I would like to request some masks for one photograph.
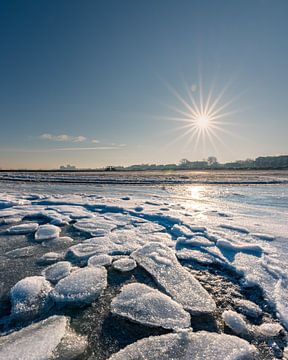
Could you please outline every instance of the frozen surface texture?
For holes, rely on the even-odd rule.
[[[160,287],[176,301],[180,304],[187,310],[193,314],[212,313],[216,308],[215,302],[212,298],[191,273],[180,265],[173,251],[164,245],[157,243],[151,243],[132,253],[132,257],[136,260],[138,264],[151,274]]]
[[[172,359],[183,360],[251,360],[255,359],[256,349],[247,342],[234,336],[213,333],[201,332],[194,333],[189,331],[182,331],[177,333],[147,338],[139,341],[129,346],[110,357],[110,360],[161,360],[170,360]]]
[[[78,341],[69,329],[53,348],[53,356],[60,360],[72,359],[77,352],[82,360],[104,360],[121,349],[116,358],[137,359],[248,359],[254,356],[254,349],[244,339],[257,347],[260,356],[253,357],[258,360],[281,359],[287,346],[288,310],[288,246],[287,229],[288,185],[266,186],[164,186],[92,186],[85,183],[86,179],[92,180],[97,174],[70,174],[50,175],[59,182],[48,186],[44,181],[47,174],[30,174],[34,178],[41,177],[41,183],[24,183],[21,179],[27,175],[19,173],[19,188],[15,189],[15,183],[3,182],[0,197],[0,335],[1,360],[16,345],[26,354],[24,342],[38,359],[37,350],[49,353],[39,336],[23,337],[21,327],[26,330],[40,327],[48,345],[57,334],[46,335],[46,323],[30,324],[56,314],[71,316],[71,325],[80,333],[88,336],[89,348],[83,355],[87,343],[83,338]],[[80,175],[85,184],[60,184],[64,177],[78,181]],[[118,182],[119,173],[102,175]],[[149,175],[149,185],[158,177],[154,173]],[[173,182],[176,176],[166,174]]]
[[[147,326],[159,326],[168,329],[186,328],[190,326],[190,317],[189,313],[185,311],[181,305],[172,300],[169,296],[165,295],[159,291],[143,284],[134,284],[125,285],[121,290],[121,293],[112,301],[111,308],[112,313],[125,317],[132,321],[134,321]]]

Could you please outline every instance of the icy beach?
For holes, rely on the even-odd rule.
[[[195,175],[184,172],[180,174],[123,174],[83,174],[78,178],[76,174],[0,173],[0,359],[79,359],[84,360],[125,359],[197,359],[201,360],[276,359],[287,359],[288,301],[288,177],[286,172],[231,172],[227,175],[200,172]]]

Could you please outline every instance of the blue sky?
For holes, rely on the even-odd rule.
[[[194,160],[216,155],[220,161],[250,158],[262,155],[287,153],[288,36],[288,2],[284,0],[189,0],[101,1],[89,0],[13,1],[3,0],[0,4],[0,126],[0,168],[54,168],[67,163],[81,167],[141,163],[172,163],[184,158]],[[168,120],[187,109],[171,89],[175,89],[191,105],[186,89],[186,85],[199,104],[200,88],[205,99],[213,83],[213,100],[226,89],[216,107],[229,103],[225,109],[226,115],[212,139],[214,146],[206,135],[197,142],[178,127],[184,123]]]

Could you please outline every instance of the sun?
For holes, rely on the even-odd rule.
[[[239,95],[224,102],[223,101],[223,96],[227,89],[228,85],[221,91],[218,92],[217,96],[212,95],[214,86],[211,86],[206,96],[204,96],[203,88],[200,81],[198,87],[194,86],[190,87],[185,83],[186,95],[184,96],[179,93],[170,85],[166,83],[167,86],[182,106],[177,107],[166,104],[166,106],[176,115],[161,117],[167,120],[177,121],[183,124],[173,130],[176,131],[181,130],[181,135],[172,138],[174,139],[167,145],[169,145],[186,137],[189,139],[185,145],[194,144],[194,150],[202,143],[204,149],[208,141],[216,152],[218,152],[217,146],[217,142],[220,143],[226,147],[226,146],[223,140],[223,135],[235,136],[235,134],[224,127],[231,124],[235,125],[235,123],[226,118],[240,111],[238,110],[230,110],[229,108],[232,103],[237,99]]]
[[[208,115],[204,114],[200,114],[197,118],[196,116],[195,123],[195,124],[198,128],[202,129],[206,129],[209,128],[210,123],[210,119]]]

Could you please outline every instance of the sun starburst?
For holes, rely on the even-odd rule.
[[[230,117],[239,110],[230,110],[231,104],[239,97],[237,96],[224,102],[223,99],[229,85],[219,92],[217,96],[213,96],[213,85],[210,88],[206,97],[204,94],[203,87],[200,81],[199,86],[193,85],[190,87],[185,84],[186,96],[182,95],[171,86],[172,85],[166,84],[181,106],[177,107],[165,104],[176,115],[163,117],[167,120],[177,121],[183,124],[175,129],[182,132],[178,137],[174,137],[173,141],[170,144],[184,138],[188,139],[186,146],[194,142],[194,151],[201,143],[204,148],[207,140],[213,147],[216,152],[217,150],[217,143],[225,144],[223,140],[223,135],[235,135],[226,128],[232,124]]]

